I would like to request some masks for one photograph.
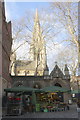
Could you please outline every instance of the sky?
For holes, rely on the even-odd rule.
[[[54,17],[52,11],[51,11],[47,9],[50,9],[50,3],[48,2],[6,2],[5,5],[6,11],[5,9],[6,15],[6,19],[7,21],[11,21],[12,23],[12,29],[13,27],[13,22],[18,20],[21,19],[22,15],[23,17],[25,13],[26,15],[26,10],[29,13],[35,14],[36,8],[38,8],[39,13],[41,14],[40,12],[43,12],[43,18],[41,19],[44,24],[44,19],[50,19],[50,17],[52,21],[48,21],[52,23],[53,22],[53,18],[55,22],[56,20],[55,14]],[[50,71],[54,68],[55,63],[56,59],[56,57],[60,51],[62,51],[64,48],[65,44],[60,44],[55,48],[54,46],[53,49],[50,50],[50,49],[47,50],[47,61]],[[54,39],[55,43],[57,43],[61,40],[66,39],[64,38],[68,39],[68,35],[65,30],[66,29],[62,29],[62,30],[59,35],[55,36]],[[24,52],[26,56],[27,54],[26,50],[27,52],[29,48],[26,43],[23,47],[22,45],[22,48],[18,49],[17,53],[19,57],[23,56]],[[48,41],[49,48],[53,48],[52,47],[53,43],[50,41]],[[57,31],[56,27],[61,25],[58,23],[59,24],[55,24],[55,29],[54,31]],[[17,41],[15,45],[17,48],[17,44],[19,44],[23,41],[22,40],[17,43]],[[46,10],[48,10],[48,12],[47,14]],[[45,12],[43,10],[44,8]],[[22,51],[20,50],[23,49]],[[52,33],[53,34],[53,30]],[[29,15],[30,17],[30,14]],[[26,58],[27,60],[27,57]]]
[[[47,2],[6,2],[5,6],[6,8],[7,20],[17,19],[22,16],[23,16],[24,13],[25,15],[25,11],[32,11],[30,10],[34,11],[36,10],[37,7],[38,9],[38,10],[42,8],[48,7],[49,5],[49,3]]]

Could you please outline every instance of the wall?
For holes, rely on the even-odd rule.
[[[44,76],[12,76],[12,79],[13,83],[12,83],[14,88],[14,86],[16,86],[21,85],[29,87],[34,87],[35,84],[36,86],[36,84],[40,86],[40,88],[43,88],[49,86],[53,86],[57,83],[58,83],[64,88],[66,88],[70,90],[70,82],[67,80],[66,80],[59,78],[45,79],[44,80]],[[63,93],[64,101],[64,102],[68,103],[69,100],[71,100],[71,94],[65,93]]]
[[[2,94],[4,90],[4,88],[10,87],[11,83],[11,78],[9,72],[10,58],[11,51],[12,39],[11,24],[11,22],[6,22],[5,11],[4,3],[2,3]]]
[[[2,40],[2,28],[1,30],[2,26],[2,8],[1,10],[2,6],[1,1],[0,3],[0,118],[2,115],[2,108],[1,110],[2,106],[2,76],[1,78],[2,72],[2,44],[1,46]]]

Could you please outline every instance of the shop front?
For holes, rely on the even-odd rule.
[[[61,88],[54,86],[46,87],[42,89],[28,88],[29,87],[17,86],[19,87],[9,88],[8,88],[4,90],[6,93],[7,99],[8,97],[7,101],[7,105],[6,114],[9,115],[19,115],[23,114],[27,112],[46,112],[61,111],[69,109],[69,108],[68,104],[63,102],[62,98],[60,97],[60,93],[66,92],[69,90]],[[9,97],[8,95],[9,93]]]

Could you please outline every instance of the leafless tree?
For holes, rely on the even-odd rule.
[[[69,34],[70,36],[69,35],[70,39],[68,40],[66,40],[72,43],[76,44],[77,48],[78,46],[78,3],[74,3],[70,2],[66,3],[68,2],[62,2],[64,3],[60,2],[56,3],[58,2],[54,3],[52,3],[51,6],[53,10],[53,16],[55,13],[56,18],[60,23],[61,24],[63,25]]]
[[[65,60],[66,63],[68,63],[70,70],[72,73],[73,74],[75,75],[76,73],[77,64],[78,60],[75,59],[78,59],[78,51],[79,47],[78,36],[78,3],[66,2],[56,2],[54,3],[49,4],[51,5],[51,9],[53,13],[54,16],[55,14],[55,19],[57,20],[58,24],[62,25],[65,30],[68,37],[66,40],[66,36],[61,42],[60,40],[60,44],[63,43],[64,43],[64,46],[66,46],[65,49],[64,49],[58,54],[57,61],[58,59],[61,64],[61,61],[63,65]],[[58,30],[58,27],[57,28]],[[64,32],[63,33],[64,35]]]

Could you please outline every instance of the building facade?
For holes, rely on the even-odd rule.
[[[0,4],[1,8],[0,6],[1,11],[0,11],[2,15],[1,17],[2,19],[2,28],[1,26],[2,30],[1,34],[2,36],[2,40],[0,46],[1,44],[1,52],[0,53],[1,55],[0,64],[1,62],[0,66],[0,70],[1,72],[0,73],[2,81],[2,95],[4,92],[4,88],[10,87],[11,85],[11,77],[9,72],[10,60],[11,51],[12,41],[12,32],[11,28],[12,30],[11,26],[11,22],[6,22],[5,11],[4,2],[0,2]]]
[[[69,71],[67,65],[65,65],[64,73],[66,74],[63,74],[63,73],[60,69],[57,64],[56,64],[50,75],[38,76],[12,76],[12,87],[19,86],[25,86],[34,88],[38,88],[38,89],[50,86],[58,86],[64,88],[66,88],[70,90],[70,78]],[[63,98],[64,102],[69,102],[67,101],[71,100],[71,95],[68,93],[63,93]]]

